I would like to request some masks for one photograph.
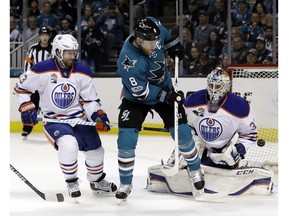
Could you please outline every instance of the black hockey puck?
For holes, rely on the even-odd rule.
[[[257,144],[259,147],[263,147],[265,144],[265,140],[261,139],[260,138],[257,142]]]

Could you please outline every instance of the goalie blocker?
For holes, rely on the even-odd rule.
[[[272,179],[275,172],[263,168],[255,167],[235,169],[230,170],[205,166],[201,165],[205,178],[205,185],[204,192],[213,194],[218,193],[224,193],[230,196],[245,195],[268,195],[272,193],[273,185]],[[193,189],[188,176],[186,168],[180,170],[175,176],[171,177],[165,176],[165,174],[161,171],[165,165],[156,165],[148,168],[147,189],[152,192],[170,193],[176,195],[193,196]]]

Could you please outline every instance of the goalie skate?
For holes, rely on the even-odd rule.
[[[71,198],[73,198],[76,203],[79,203],[79,198],[81,195],[80,186],[79,188],[78,178],[75,179],[67,180],[66,181],[67,185],[68,193]]]
[[[131,185],[133,184],[123,184],[121,183],[119,188],[118,191],[117,191],[115,196],[118,200],[118,205],[119,205],[127,201],[127,198],[128,196],[131,192],[133,186]]]
[[[109,182],[104,179],[106,175],[104,172],[101,177],[96,181],[92,182],[90,182],[90,187],[95,194],[102,195],[109,194],[115,192],[117,190],[117,186],[113,183]]]

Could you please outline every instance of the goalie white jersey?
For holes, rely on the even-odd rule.
[[[30,101],[30,94],[38,90],[40,97],[40,107],[45,117],[52,118],[61,118],[65,119],[74,118],[79,118],[86,119],[86,114],[89,120],[91,120],[91,115],[101,107],[100,100],[92,83],[92,71],[87,67],[75,62],[70,70],[66,70],[59,67],[55,59],[49,59],[36,64],[29,70],[25,73],[21,75],[14,89],[20,104],[24,102]]]
[[[231,93],[227,93],[222,103],[219,107],[219,109],[214,112],[208,112],[207,89],[198,91],[187,97],[184,104],[187,116],[195,115],[193,122],[188,122],[195,130],[197,134],[205,143],[205,147],[209,149],[211,148],[220,149],[230,142],[234,135],[238,133],[239,137],[236,143],[242,143],[245,147],[247,153],[249,146],[255,143],[258,135],[254,114],[248,102],[244,99]]]

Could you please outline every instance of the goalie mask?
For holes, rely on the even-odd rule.
[[[78,48],[79,46],[77,40],[73,36],[68,34],[63,34],[65,35],[56,35],[53,41],[52,46],[52,56],[57,58],[58,61],[62,67],[69,67],[72,65],[71,62],[72,60],[72,64],[74,60],[77,60],[78,56]],[[64,51],[68,51],[67,57],[65,56],[64,55]],[[69,59],[69,55],[71,56]]]
[[[219,103],[224,96],[229,92],[231,87],[231,83],[232,83],[229,76],[227,72],[223,71],[223,69],[219,67],[218,67],[210,73],[207,77],[207,89],[209,97],[208,107],[210,111],[215,111],[219,108]]]

